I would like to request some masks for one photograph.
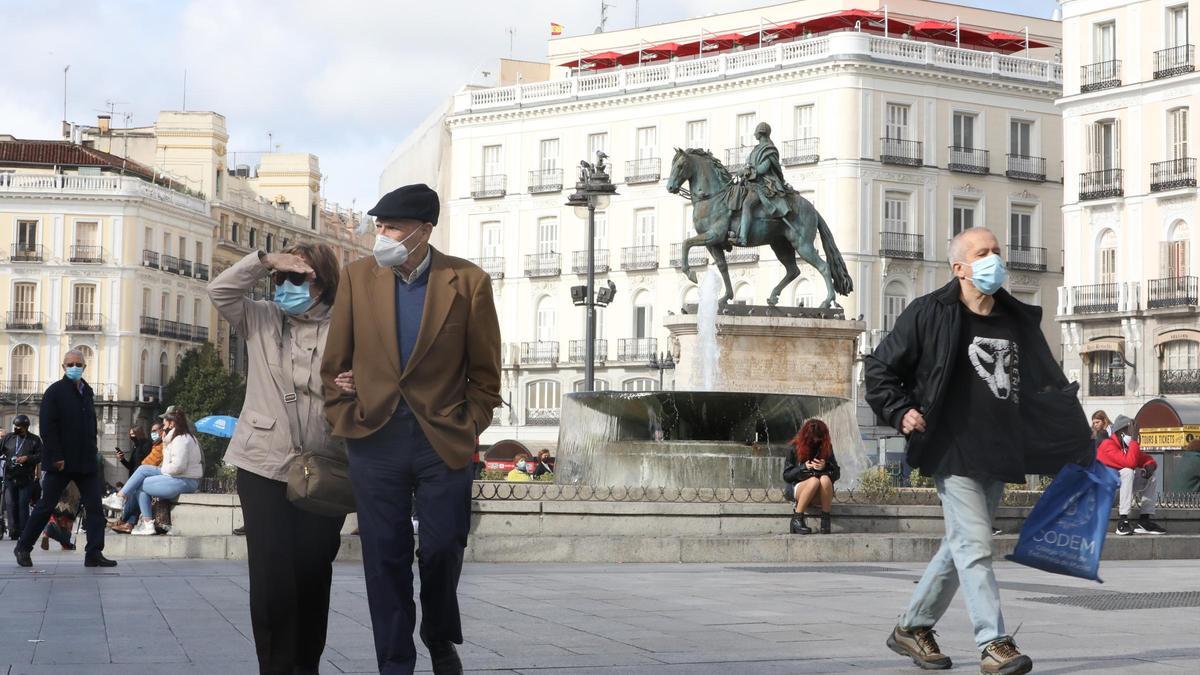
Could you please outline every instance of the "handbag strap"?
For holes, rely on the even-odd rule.
[[[283,400],[284,408],[288,418],[292,452],[298,454],[303,451],[303,439],[298,410],[298,397],[295,390],[294,375],[294,358],[291,341],[291,326],[286,314],[282,318],[282,329],[281,364],[283,368],[282,389],[284,393]]]

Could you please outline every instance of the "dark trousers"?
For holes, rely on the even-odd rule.
[[[413,635],[415,624],[415,605],[413,595],[414,536],[411,520],[414,497],[420,528],[419,570],[421,581],[420,601],[422,609],[421,638],[428,642],[449,641],[461,645],[462,635],[457,596],[457,588],[469,529],[471,468],[451,470],[428,443],[414,418],[404,408],[377,432],[363,439],[348,441],[351,475],[355,493],[367,591],[380,674],[413,673],[416,657]]]
[[[81,498],[80,505],[84,512],[84,527],[87,537],[86,552],[89,556],[98,554],[104,549],[104,535],[106,523],[101,503],[102,480],[100,471],[85,473],[59,471],[44,472],[41,496],[33,510],[18,542],[17,548],[24,551],[31,551],[36,538],[42,533],[65,488],[70,482],[74,482],[80,493]]]
[[[11,481],[5,480],[5,508],[9,526],[10,538],[15,539],[22,533],[28,522],[30,514],[30,503],[33,492],[33,483],[19,487]]]
[[[244,519],[249,570],[251,619],[260,672],[264,675],[294,675],[317,672],[326,641],[333,561],[340,547],[340,534],[345,518],[320,516],[296,508],[286,497],[286,484],[240,469],[237,473],[237,488]]]

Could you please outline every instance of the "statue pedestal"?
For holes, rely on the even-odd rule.
[[[865,329],[865,322],[816,316],[819,310],[799,311],[808,316],[797,316],[793,308],[774,309],[766,307],[731,306],[729,311],[738,313],[717,315],[715,352],[717,356],[712,378],[712,391],[801,394],[852,398],[856,340]],[[697,327],[698,318],[691,306],[690,313],[666,317],[665,324],[669,331],[676,364],[674,381],[676,391],[705,391],[705,370],[701,355],[712,350],[701,349]]]

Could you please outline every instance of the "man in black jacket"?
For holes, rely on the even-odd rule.
[[[961,584],[981,656],[981,673],[1029,673],[1033,660],[1019,652],[1005,629],[992,563],[992,524],[1005,482],[1023,482],[1026,473],[1054,473],[1070,461],[1086,461],[1093,453],[1087,420],[1075,394],[1078,385],[1068,384],[1040,329],[1041,309],[1021,303],[1001,288],[1007,274],[995,234],[984,228],[971,228],[956,236],[950,244],[949,256],[955,279],[941,289],[917,299],[898,317],[894,330],[865,361],[866,397],[875,412],[907,437],[907,461],[924,475],[933,477],[941,500],[946,532],[940,548],[929,564],[904,615],[887,640],[888,647],[926,669],[950,669],[952,660],[940,652],[932,632]]]
[[[28,521],[30,511],[29,507],[35,482],[36,467],[40,457],[42,442],[38,436],[29,432],[30,419],[24,414],[15,416],[13,423],[13,432],[6,435],[0,443],[0,453],[5,457],[5,474],[3,478],[5,485],[6,511],[8,518],[10,538],[15,540],[20,536]]]
[[[42,494],[14,550],[18,565],[25,567],[33,566],[30,554],[37,536],[43,531],[55,506],[67,485],[73,481],[79,490],[85,515],[84,526],[87,536],[85,567],[113,567],[118,563],[103,557],[105,520],[101,504],[102,478],[98,459],[97,428],[93,391],[82,376],[87,363],[81,351],[71,350],[66,353],[63,363],[65,377],[47,387],[40,408],[40,421],[43,443],[42,468],[45,473]]]

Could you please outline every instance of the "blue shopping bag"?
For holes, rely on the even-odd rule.
[[[1119,485],[1118,472],[1094,460],[1087,468],[1072,463],[1064,466],[1039,499],[1021,528],[1019,539],[1014,552],[1006,559],[1049,572],[1102,581],[1098,576],[1098,569],[1115,493]]]

